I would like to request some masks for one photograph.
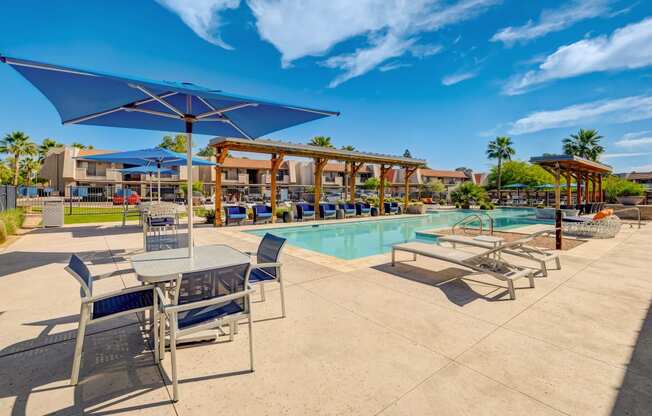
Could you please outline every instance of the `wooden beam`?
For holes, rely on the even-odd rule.
[[[565,173],[566,179],[566,188],[567,206],[571,206],[572,204],[572,196],[571,179],[571,175],[570,171],[567,170]]]
[[[562,215],[560,207],[561,192],[560,187],[560,168],[557,164],[555,171],[555,222],[556,230],[555,235],[556,247],[557,251],[562,249]]]
[[[590,201],[589,186],[589,174],[587,173],[584,177],[585,186],[584,188],[585,202],[588,203],[592,201]]]
[[[602,185],[602,175],[599,175],[598,178],[598,186],[599,202],[604,202],[604,197]]]
[[[276,199],[277,189],[277,173],[280,166],[283,161],[284,154],[280,153],[278,154],[272,154],[271,161],[271,191],[270,204],[272,213],[271,222],[274,223],[276,222],[276,209],[277,203]]]
[[[322,184],[322,176],[324,168],[328,160],[323,158],[315,158],[314,161],[315,170],[314,175],[314,187],[315,209],[317,213],[319,210],[319,206],[321,198]]]
[[[411,176],[416,172],[417,168],[413,168],[405,167],[405,191],[403,205],[403,212],[406,213],[409,202],[409,181]]]
[[[592,202],[597,202],[596,195],[596,184],[597,180],[596,178],[596,174],[592,174],[591,177],[591,189],[592,187],[591,196]]]
[[[391,167],[391,165],[380,164],[380,176],[379,199],[379,215],[384,215],[384,210],[385,184],[385,177],[387,173]]]
[[[362,168],[363,164],[362,162],[359,163],[351,162],[350,167],[351,165],[351,174],[349,180],[350,195],[350,199],[349,199],[351,203],[355,203],[355,188],[356,176],[360,169]]]
[[[219,152],[216,154],[215,179],[215,194],[214,209],[215,213],[214,224],[215,227],[223,225],[222,214],[222,165],[228,154],[228,149],[223,147],[216,150]]]
[[[576,173],[576,204],[578,205],[582,204],[582,176],[580,171],[578,170]]]

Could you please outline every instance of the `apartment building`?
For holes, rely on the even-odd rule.
[[[322,184],[327,187],[330,186],[343,186],[347,183],[345,178],[346,176],[346,167],[345,163],[340,163],[335,162],[331,163],[327,163],[323,170],[322,179]],[[299,162],[297,169],[299,182],[302,185],[314,185],[315,169],[314,164],[311,160],[310,162]],[[360,185],[370,178],[378,177],[380,173],[379,167],[375,165],[363,165],[359,170],[355,177],[356,185]]]
[[[423,185],[438,180],[442,182],[447,189],[451,189],[468,180],[472,180],[463,172],[459,171],[439,170],[435,170],[427,168],[420,168],[411,176],[409,181],[411,185]],[[392,186],[404,186],[405,174],[405,169],[391,169],[386,178]]]

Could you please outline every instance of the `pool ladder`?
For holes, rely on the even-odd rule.
[[[489,229],[490,235],[494,235],[494,218],[485,212],[480,214],[472,214],[462,219],[454,224],[451,229],[451,233],[455,234],[456,227],[462,229],[464,234],[468,234],[469,227],[467,227],[471,222],[475,221],[479,221],[480,226],[479,229],[479,235],[483,234],[484,228],[484,224],[482,216],[486,216],[489,220]],[[475,229],[474,227],[470,229]]]

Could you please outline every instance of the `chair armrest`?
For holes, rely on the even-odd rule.
[[[278,262],[273,262],[275,263],[260,263],[252,264],[251,267],[253,269],[272,268],[273,267],[280,267],[283,265],[282,264]]]
[[[90,303],[98,301],[104,299],[120,295],[142,291],[147,290],[153,290],[154,286],[150,285],[146,285],[144,286],[135,286],[123,289],[103,293],[99,295],[88,297],[82,298],[82,303]]]
[[[213,305],[227,302],[245,297],[255,292],[255,290],[251,288],[247,288],[246,290],[235,293],[228,295],[218,297],[211,299],[189,303],[181,305],[168,305],[162,306],[163,312],[167,314],[170,313],[175,313]]]

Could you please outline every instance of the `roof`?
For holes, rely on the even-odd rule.
[[[100,154],[107,154],[115,152],[110,150],[94,149],[81,149],[80,148],[78,157],[84,156],[88,156]]]
[[[597,173],[610,173],[612,170],[611,166],[572,155],[546,155],[548,156],[531,157],[530,163],[538,164],[543,167],[552,168],[556,167],[557,165],[562,169],[575,171],[579,170],[584,172]]]
[[[254,169],[271,170],[271,160],[256,159],[240,158],[232,157],[228,157],[223,161],[222,167],[227,168]],[[287,168],[287,160],[280,166],[283,168]]]
[[[427,168],[421,168],[420,171],[421,176],[432,177],[458,178],[464,179],[468,178],[467,177],[464,172],[458,171],[439,170],[435,170]]]
[[[251,140],[226,137],[217,137],[210,140],[209,144],[217,148],[223,148],[240,151],[258,153],[277,154],[281,153],[290,156],[297,156],[313,158],[322,158],[332,160],[362,162],[413,167],[425,166],[425,160],[377,153],[353,151],[287,142],[267,140],[265,139]]]
[[[652,172],[632,172],[627,174],[626,173],[626,178],[630,180],[645,180],[652,179]]]
[[[473,174],[475,183],[479,185],[482,184],[483,180],[485,176],[485,173],[475,173]]]

